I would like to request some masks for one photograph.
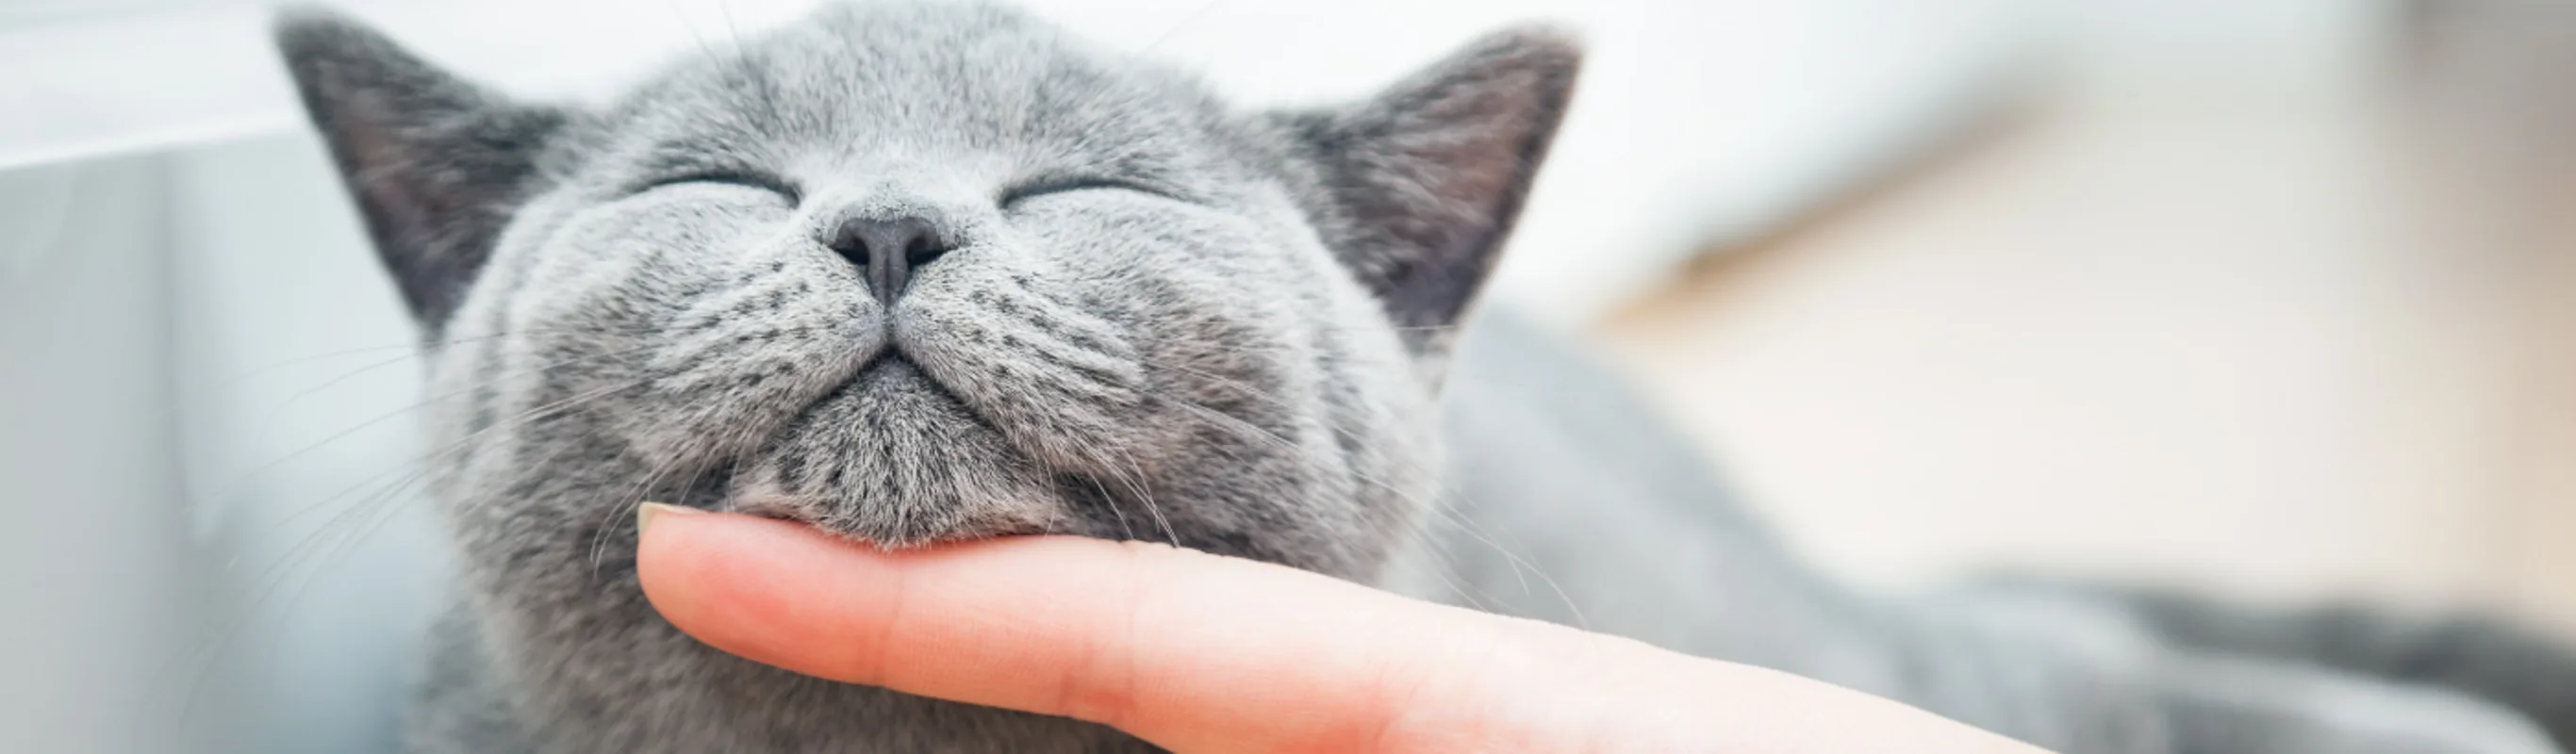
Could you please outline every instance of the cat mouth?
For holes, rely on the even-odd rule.
[[[940,400],[964,412],[985,430],[999,434],[999,429],[993,419],[972,402],[945,384],[933,373],[924,369],[905,350],[900,340],[894,340],[882,351],[860,367],[851,379],[851,384],[895,386],[901,387],[872,387],[868,389],[923,389],[933,394]],[[897,373],[892,375],[880,376],[884,373]]]

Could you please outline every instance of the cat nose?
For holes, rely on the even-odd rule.
[[[950,250],[947,241],[931,221],[917,216],[885,217],[859,216],[844,220],[833,232],[828,245],[844,258],[861,267],[872,292],[881,303],[891,305],[902,293],[914,269],[927,264]]]

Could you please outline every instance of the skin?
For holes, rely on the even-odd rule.
[[[1103,723],[1183,754],[1249,752],[1611,751],[2034,753],[2042,750],[1884,699],[1770,670],[1678,654],[1626,639],[1429,603],[1278,565],[1144,543],[1057,536],[1008,538],[890,552],[790,522],[651,504],[641,513],[638,572],[652,606],[681,630],[722,651],[807,675],[927,696]]]

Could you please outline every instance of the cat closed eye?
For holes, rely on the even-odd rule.
[[[742,172],[709,172],[685,174],[669,178],[656,179],[644,186],[642,190],[691,185],[707,185],[728,186],[763,191],[776,195],[792,206],[801,203],[801,192],[783,180],[754,173]]]
[[[1169,199],[1178,199],[1173,193],[1139,183],[1121,179],[1097,177],[1063,177],[1031,182],[1005,191],[997,201],[1000,206],[1007,208],[1024,201],[1045,196],[1094,191],[1121,191]]]

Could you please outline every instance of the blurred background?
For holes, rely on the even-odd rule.
[[[1582,92],[1494,295],[1594,342],[1705,442],[1756,507],[1824,568],[1892,590],[2001,567],[2164,582],[2281,604],[2354,595],[2420,607],[2487,609],[2576,636],[2576,4],[2498,0],[1583,0],[1035,0],[1026,4],[1104,42],[1193,68],[1249,105],[1354,97],[1501,23],[1552,18],[1584,31],[1594,51]],[[416,494],[413,337],[267,47],[265,3],[224,0],[0,0],[0,476],[10,493],[0,542],[0,751],[371,751],[386,747],[409,649],[440,600],[443,551]],[[812,3],[772,0],[387,0],[341,4],[442,63],[529,97],[597,99],[653,65],[792,20]]]

